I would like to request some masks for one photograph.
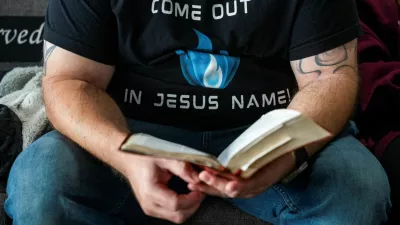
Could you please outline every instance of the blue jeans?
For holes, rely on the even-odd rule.
[[[42,137],[21,153],[15,162],[10,173],[7,190],[8,196],[5,206],[6,211],[16,225],[53,225],[76,224],[100,225],[141,224],[146,218],[136,201],[128,184],[105,165],[58,132],[54,131]],[[287,185],[277,184],[260,195],[251,199],[231,199],[227,200],[244,211],[257,217],[275,224],[308,225],[378,225],[387,220],[387,215],[391,206],[389,184],[386,174],[374,156],[355,139],[352,128],[348,128],[316,156],[310,168]],[[246,128],[207,132],[196,132],[165,126],[136,121],[129,121],[131,129],[135,132],[143,132],[209,152],[217,155]]]

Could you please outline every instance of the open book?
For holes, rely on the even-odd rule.
[[[122,151],[157,157],[169,158],[189,162],[206,167],[235,174],[239,174],[243,178],[248,178],[258,170],[274,160],[285,154],[311,143],[316,142],[331,137],[331,133],[327,131],[308,118],[296,111],[288,109],[277,109],[264,115],[247,129],[236,139],[217,157],[201,151],[182,145],[157,138],[153,136],[141,133],[133,134],[121,147]]]

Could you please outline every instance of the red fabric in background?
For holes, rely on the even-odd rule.
[[[380,158],[392,140],[400,136],[400,27],[399,23],[400,19],[399,10],[395,0],[363,0],[358,2],[359,15],[364,32],[363,36],[359,38],[359,52],[361,85],[360,102],[360,111],[357,116],[356,120],[360,133],[360,140]]]

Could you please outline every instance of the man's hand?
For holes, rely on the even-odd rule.
[[[128,179],[134,191],[136,199],[137,199],[146,215],[157,218],[168,220],[179,224],[184,222],[195,213],[198,209],[205,196],[204,194],[198,191],[193,191],[188,194],[179,195],[166,186],[174,174],[189,183],[195,184],[200,182],[198,177],[198,173],[194,170],[190,164],[178,161],[153,158],[135,155],[136,159],[134,160],[128,160],[129,168],[125,169],[126,173],[125,175]]]
[[[260,170],[258,172],[248,179],[229,179],[218,175],[218,174],[207,171],[202,171],[199,176],[200,180],[204,183],[189,183],[188,188],[193,191],[200,191],[210,195],[226,198],[251,198],[263,192],[281,180],[290,172],[294,169],[295,163],[294,153],[289,153],[277,159],[273,162]]]

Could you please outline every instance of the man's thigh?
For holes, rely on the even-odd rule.
[[[61,224],[123,224],[122,220],[116,218],[121,211],[128,197],[132,197],[131,189],[124,180],[113,172],[111,168],[102,163],[70,140],[56,131],[53,131],[40,138],[20,154],[13,165],[11,170],[7,188],[8,198],[5,205],[8,215],[19,224]]]
[[[342,135],[332,142],[315,157],[308,170],[288,184],[277,184],[262,194],[252,199],[237,199],[231,200],[232,203],[248,213],[277,225],[282,224],[306,224],[311,225],[316,224],[336,224],[345,225],[362,224],[366,225],[379,224],[387,220],[387,214],[390,209],[390,190],[386,174],[377,160],[349,131],[345,131]]]
[[[42,221],[46,220],[48,224],[73,224],[75,220],[85,224],[120,224],[124,222],[138,224],[145,224],[148,218],[144,214],[134,196],[130,186],[108,166],[101,162],[67,138],[58,132],[54,131],[40,138],[20,154],[14,164],[11,171],[7,190],[9,197],[6,203],[6,212],[15,220],[21,219],[21,225],[31,218],[30,224],[47,224]],[[189,131],[177,128],[138,121],[128,120],[128,125],[133,133],[146,133],[170,141],[201,149],[203,142],[202,133]],[[187,185],[179,179],[174,179],[171,183],[172,189],[182,192],[187,192]],[[46,211],[49,215],[43,215]]]

